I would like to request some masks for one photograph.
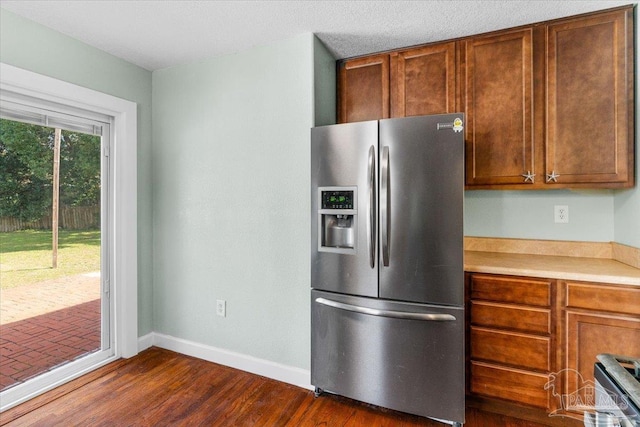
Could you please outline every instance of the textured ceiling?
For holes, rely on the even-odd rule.
[[[466,1],[182,1],[76,1],[58,1],[0,0],[0,7],[56,30],[149,70],[154,70],[243,50],[308,32],[314,32],[337,58],[344,58],[407,46],[474,34],[629,4],[632,1],[542,1],[538,0]]]

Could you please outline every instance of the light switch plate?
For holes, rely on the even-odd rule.
[[[216,300],[216,313],[217,315],[222,317],[226,317],[226,301],[224,300]]]

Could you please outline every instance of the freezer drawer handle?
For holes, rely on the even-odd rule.
[[[449,314],[431,313],[422,313],[386,310],[382,310],[373,308],[357,306],[330,300],[323,298],[316,298],[316,302],[320,304],[357,313],[383,317],[412,320],[439,321],[454,321],[456,320],[455,316]]]

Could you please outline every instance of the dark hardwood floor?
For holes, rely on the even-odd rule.
[[[15,426],[327,426],[365,426],[390,427],[413,426],[442,427],[444,424],[424,418],[387,410],[331,395],[314,398],[313,392],[273,380],[162,349],[153,347],[128,360],[119,360],[23,404],[0,414],[0,425]],[[466,427],[491,426],[535,427],[539,424],[468,408]]]

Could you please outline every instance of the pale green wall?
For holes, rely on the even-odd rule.
[[[14,14],[4,9],[0,9],[0,61],[24,69],[135,102],[138,106],[138,229],[138,248],[139,312],[138,331],[141,336],[153,331],[152,306],[152,297],[153,287],[152,280],[151,185],[151,76],[150,72],[62,34]]]
[[[635,119],[636,131],[636,187],[629,190],[620,190],[615,192],[614,202],[615,222],[615,241],[624,244],[640,248],[640,141],[640,108],[637,107],[640,100],[640,73],[638,73],[640,62],[640,54],[637,53],[640,48],[640,36],[636,28],[635,36],[636,56],[636,62],[635,66],[636,74],[635,88],[636,92],[636,115]],[[636,27],[638,18],[636,9]]]
[[[154,294],[155,330],[160,333],[292,366],[309,369],[309,287],[310,204],[309,195],[310,128],[314,125],[314,37],[309,33],[291,39],[231,55],[153,72],[153,130]],[[216,299],[227,300],[227,318],[215,316]]]
[[[315,126],[320,126],[334,124],[336,123],[336,60],[321,41],[314,36],[314,108]]]
[[[567,190],[523,191],[484,191],[474,190],[465,192],[465,235],[470,236],[554,240],[591,241],[608,242],[614,240],[614,204],[612,191],[608,190],[575,191]],[[565,224],[554,223],[554,205],[567,205],[569,209],[569,223]]]
[[[640,248],[640,183],[638,183],[635,188],[628,190],[620,190],[615,192],[614,205],[615,241],[627,245]],[[640,172],[640,151],[638,143],[636,143],[636,159],[637,161],[636,170]],[[640,117],[636,117],[636,123],[637,127],[636,132],[640,132]],[[638,182],[638,173],[636,172],[636,179]],[[640,92],[635,95],[640,97]]]

